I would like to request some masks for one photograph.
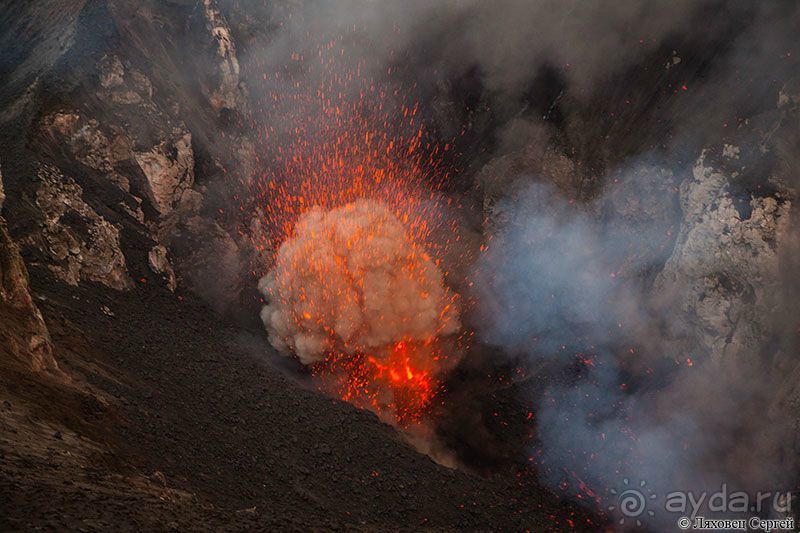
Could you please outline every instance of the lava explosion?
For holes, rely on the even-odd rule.
[[[325,212],[319,208],[312,209],[297,223],[295,235],[280,247],[275,267],[262,281],[263,292],[274,302],[263,308],[262,317],[269,331],[272,344],[280,350],[291,349],[304,364],[318,363],[325,353],[341,351],[348,353],[372,351],[401,340],[422,341],[435,336],[452,334],[460,327],[450,291],[444,286],[442,273],[428,255],[407,238],[399,220],[382,204],[364,200]]]
[[[282,351],[294,353],[305,365],[313,365],[318,372],[341,375],[340,392],[345,399],[378,410],[392,408],[400,421],[413,416],[426,406],[436,391],[435,376],[438,370],[435,339],[455,333],[460,327],[453,293],[445,286],[442,273],[430,256],[407,236],[401,223],[382,203],[360,200],[328,211],[318,207],[309,211],[297,223],[294,236],[283,243],[278,252],[275,266],[261,282],[262,293],[271,301],[261,312],[273,346]]]
[[[267,119],[259,137],[272,164],[256,185],[264,226],[268,227],[269,241],[255,244],[262,252],[274,251],[274,265],[259,285],[268,302],[261,314],[273,345],[284,354],[294,354],[339,397],[363,408],[392,415],[402,425],[419,418],[441,387],[439,379],[456,358],[442,340],[460,330],[456,295],[447,288],[441,261],[451,239],[458,240],[455,222],[445,217],[446,204],[436,190],[447,175],[436,167],[447,146],[440,148],[428,140],[414,104],[405,102],[410,88],[372,81],[362,60],[350,58],[341,42],[326,43],[308,60],[300,53],[292,54],[296,71],[281,71],[263,76],[270,109],[279,109],[282,119]],[[307,80],[317,80],[318,86],[311,90]],[[343,57],[348,67],[336,64]]]

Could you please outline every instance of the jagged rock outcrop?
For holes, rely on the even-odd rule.
[[[776,186],[773,192],[741,198],[736,197],[731,184],[732,176],[717,168],[710,160],[710,152],[704,151],[695,164],[692,175],[680,185],[680,196],[683,219],[674,249],[655,285],[657,293],[684,312],[687,322],[683,332],[696,340],[714,360],[733,356],[756,356],[764,346],[764,340],[770,337],[774,307],[781,289],[779,281],[779,249],[784,245],[792,203],[788,194]],[[723,157],[732,158],[737,152],[731,147],[723,148]]]
[[[217,4],[214,0],[203,0],[203,12],[206,29],[212,40],[217,56],[216,67],[217,71],[211,87],[207,89],[207,97],[213,109],[218,112],[223,109],[228,109],[243,112],[245,107],[246,97],[240,82],[240,68],[235,46],[229,25],[221,13]]]
[[[145,177],[144,192],[160,215],[168,215],[175,210],[192,211],[198,209],[202,199],[197,191],[191,190],[195,182],[195,162],[192,144],[192,135],[181,120],[176,117],[180,107],[165,109],[153,100],[154,91],[152,82],[145,74],[127,65],[116,55],[104,55],[97,64],[99,87],[96,95],[114,112],[116,120],[111,120],[107,126],[115,134],[112,143],[96,134],[88,140],[95,152],[101,154],[101,161],[110,163],[101,168],[95,165],[98,170],[111,171],[120,161],[134,160]],[[143,123],[132,130],[116,135],[119,123],[124,123],[133,108]],[[167,108],[173,107],[173,101],[164,101]],[[94,122],[93,132],[97,131],[97,121],[91,119],[90,124]]]
[[[152,100],[153,90],[152,84],[146,75],[135,69],[126,69],[121,60],[115,55],[105,55],[98,65],[100,73],[99,81],[101,88],[97,91],[98,96],[115,104],[128,105],[136,105]]]
[[[83,190],[72,178],[65,176],[56,168],[41,164],[37,176],[42,181],[36,193],[36,203],[42,218],[41,234],[28,236],[27,242],[42,249],[51,261],[49,267],[57,277],[70,284],[77,285],[82,279],[100,283],[117,290],[129,289],[134,285],[127,271],[125,256],[120,249],[120,230],[102,217],[83,200]]]
[[[174,129],[170,140],[165,139],[148,151],[136,151],[133,155],[147,179],[153,203],[162,215],[168,214],[177,209],[184,211],[197,211],[202,200],[202,196],[196,191],[191,190],[194,183],[194,158],[191,143],[191,134],[178,129]]]
[[[162,245],[157,245],[151,249],[148,255],[148,261],[151,269],[156,273],[161,275],[165,281],[169,290],[174,292],[177,287],[177,279],[172,264],[169,259],[167,249]]]
[[[130,193],[130,201],[121,203],[123,209],[142,224],[145,220],[141,199],[135,192],[145,197],[160,216],[168,215],[176,211],[193,212],[199,209],[202,202],[202,195],[192,188],[195,182],[195,162],[192,144],[192,135],[181,121],[173,119],[160,111],[151,100],[152,88],[149,81],[143,74],[127,70],[116,56],[104,56],[98,65],[101,90],[97,92],[116,110],[119,104],[137,104],[144,122],[139,128],[124,130],[124,113],[119,120],[107,120],[101,125],[99,120],[84,116],[77,111],[61,110],[46,116],[42,122],[42,128],[57,145],[67,147],[76,160],[90,168],[96,170],[126,193]],[[140,95],[136,97],[114,97],[114,91]],[[136,92],[130,89],[131,83],[138,88]]]
[[[27,270],[20,255],[18,246],[12,241],[7,229],[5,220],[0,214],[0,355],[5,351],[32,371],[49,371],[58,373],[58,366],[53,356],[53,348],[50,336],[44,320],[29,291]],[[0,212],[5,199],[2,182],[2,176],[0,173]],[[7,364],[0,362],[3,366]]]
[[[117,127],[112,127],[110,136],[103,132],[98,121],[94,119],[86,119],[74,111],[62,110],[46,116],[42,121],[42,128],[54,142],[69,149],[77,161],[104,174],[107,179],[126,192],[130,192],[130,178],[117,170],[118,165],[131,158],[132,142],[126,133]],[[142,219],[141,209],[137,205],[136,209],[129,209],[131,215],[138,219]]]

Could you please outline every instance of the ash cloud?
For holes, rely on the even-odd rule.
[[[310,35],[342,35],[357,29],[376,66],[383,67],[401,52],[416,49],[425,51],[429,64],[445,69],[454,77],[478,64],[483,73],[488,88],[493,91],[516,92],[522,90],[536,73],[536,68],[544,62],[567,66],[572,80],[582,87],[589,86],[608,72],[628,63],[658,44],[664,36],[687,22],[696,7],[696,2],[653,2],[645,4],[629,0],[607,4],[552,0],[534,3],[524,0],[503,0],[489,4],[478,0],[447,0],[434,3],[418,0],[400,4],[354,0],[335,4],[305,2],[272,8],[273,17],[287,19],[269,49],[277,53],[315,51],[306,38]]]
[[[563,107],[570,135],[579,136],[586,127],[608,128],[608,112],[627,122],[624,100],[638,114],[648,114],[647,105],[658,108],[659,117],[646,126],[685,138],[712,131],[718,135],[722,122],[735,123],[738,111],[774,102],[775,85],[797,62],[792,58],[794,23],[800,19],[800,9],[795,3],[707,2],[680,1],[591,3],[572,1],[503,0],[489,3],[477,0],[413,1],[400,3],[349,0],[332,4],[320,2],[295,2],[265,6],[263,18],[279,24],[267,41],[255,43],[242,55],[270,67],[283,67],[294,54],[315,58],[319,40],[345,36],[348,53],[340,58],[344,75],[350,68],[349,61],[361,60],[376,78],[387,75],[387,67],[403,70],[429,92],[432,107],[452,105],[450,91],[466,78],[476,77],[480,92],[504,128],[520,120],[532,124],[553,122],[553,108]],[[538,102],[537,86],[549,73],[558,89]],[[692,97],[674,98],[685,84]],[[464,124],[439,124],[456,130]],[[462,121],[462,116],[436,119]]]
[[[430,256],[407,236],[400,220],[382,203],[370,200],[359,201],[326,211],[318,207],[303,215],[296,224],[294,234],[279,247],[274,268],[259,283],[262,292],[269,300],[261,315],[274,347],[285,353],[295,353],[304,364],[319,362],[331,351],[375,353],[381,355],[393,344],[402,341],[421,342],[455,333],[460,329],[459,313],[454,294],[445,286],[442,272]]]

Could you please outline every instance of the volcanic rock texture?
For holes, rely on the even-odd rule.
[[[249,274],[254,239],[243,232],[233,183],[247,182],[257,167],[253,133],[245,120],[249,105],[228,3],[53,0],[41,3],[9,2],[1,12],[0,108],[3,216],[0,220],[0,480],[0,525],[5,530],[44,528],[95,530],[382,528],[397,527],[490,528],[497,524],[544,525],[583,515],[533,484],[527,497],[519,500],[514,477],[490,480],[444,468],[418,452],[374,416],[314,391],[305,374],[273,360],[260,324],[247,329],[229,317],[245,317],[244,326],[258,322],[257,280],[267,269]],[[254,305],[242,301],[248,289]]]
[[[0,214],[0,313],[4,326],[2,332],[3,367],[15,363],[21,363],[24,369],[34,372],[49,371],[57,371],[58,367],[52,355],[53,348],[49,332],[40,311],[30,295],[27,269],[19,253],[19,248],[10,237],[4,218]],[[0,212],[5,198],[0,175]]]
[[[800,170],[800,93],[797,30],[800,14],[793,3],[709,2],[451,2],[247,2],[239,0],[6,0],[0,13],[0,526],[4,530],[42,528],[87,530],[272,529],[596,530],[620,519],[607,512],[611,488],[624,478],[645,479],[655,491],[719,489],[719,480],[744,489],[797,488],[800,421],[798,174]],[[321,393],[305,367],[275,353],[258,316],[283,309],[258,280],[274,270],[282,245],[252,190],[271,186],[292,158],[285,135],[299,135],[303,146],[314,143],[270,93],[293,94],[335,110],[340,87],[318,87],[314,62],[331,55],[344,64],[323,65],[341,84],[359,76],[372,81],[354,91],[390,116],[400,98],[414,122],[414,147],[442,180],[423,197],[453,209],[458,242],[431,272],[437,306],[452,292],[463,296],[462,315],[424,324],[467,339],[462,359],[445,377],[423,432],[403,434],[369,413]],[[341,341],[293,335],[276,317],[272,343],[312,363]],[[433,312],[419,301],[406,305],[402,312]],[[374,127],[391,145],[391,122]],[[349,338],[345,319],[335,328]]]

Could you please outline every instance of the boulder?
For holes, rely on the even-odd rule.
[[[175,128],[172,138],[163,140],[150,150],[133,152],[135,159],[147,179],[152,200],[156,208],[163,216],[177,209],[187,209],[192,210],[197,207],[196,194],[191,190],[194,183],[194,158],[191,133]]]
[[[162,275],[170,291],[174,292],[177,287],[177,279],[171,262],[169,258],[167,249],[162,245],[157,245],[150,250],[148,257],[148,261],[151,269],[156,273]]]
[[[42,218],[41,235],[28,238],[42,241],[30,243],[38,246],[51,260],[50,269],[62,280],[74,286],[81,280],[94,281],[118,290],[129,289],[134,285],[127,271],[125,258],[120,247],[120,233],[118,228],[103,218],[83,200],[83,189],[71,178],[63,175],[57,168],[47,165],[41,165],[38,174],[41,184],[36,194],[36,203]]]

